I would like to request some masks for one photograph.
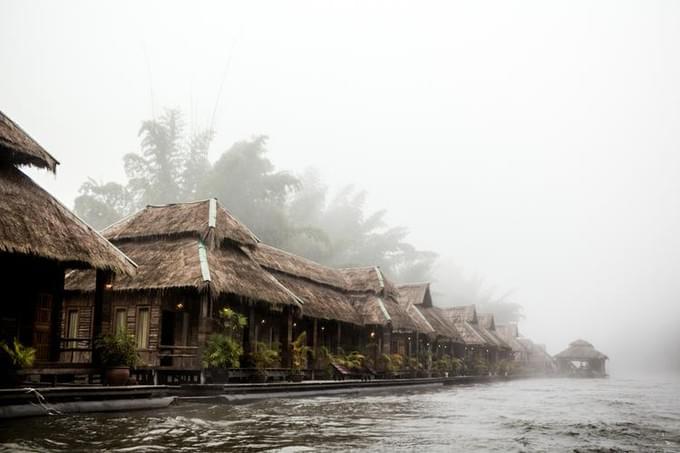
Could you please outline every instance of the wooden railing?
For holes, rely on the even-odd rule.
[[[158,355],[161,367],[169,367],[183,369],[199,369],[201,365],[197,346],[186,346],[164,345],[160,345]]]
[[[92,359],[92,338],[60,338],[60,362],[75,363],[90,363]]]

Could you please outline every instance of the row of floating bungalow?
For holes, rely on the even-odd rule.
[[[541,346],[519,336],[516,324],[496,325],[493,314],[478,313],[475,306],[437,307],[433,302],[429,283],[395,284],[377,267],[331,268],[265,244],[214,199],[148,207],[106,228],[101,234],[92,229],[17,168],[28,164],[55,172],[58,162],[10,119],[0,112],[0,254],[3,301],[0,305],[0,340],[4,340],[5,360],[3,385],[21,382],[115,382],[114,373],[105,378],[102,365],[113,356],[133,353],[138,359],[123,381],[147,384],[216,382],[225,377],[238,380],[267,379],[353,377],[426,377],[435,375],[508,373],[515,369],[552,372],[557,365]],[[224,333],[241,348],[240,358],[222,369],[206,366],[207,349],[213,334]],[[226,312],[242,321],[227,331],[220,316]],[[25,358],[27,347],[34,348],[34,358]]]

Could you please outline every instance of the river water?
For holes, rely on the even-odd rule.
[[[176,405],[160,411],[44,417],[0,422],[0,451],[246,451],[418,451],[422,452],[453,451],[657,451],[680,452],[680,378],[664,379],[535,379],[489,384],[402,391],[292,399],[278,399],[236,404],[193,403]]]

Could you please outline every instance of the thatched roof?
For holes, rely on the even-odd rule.
[[[366,267],[346,268],[338,269],[344,277],[348,290],[355,292],[368,292],[382,295],[386,298],[391,298],[397,300],[399,293],[397,287],[388,279],[383,274],[379,267],[375,266]]]
[[[304,258],[264,244],[259,244],[252,252],[253,258],[263,267],[273,274],[275,278],[297,296],[304,301],[303,314],[312,318],[333,320],[360,325],[364,324],[360,314],[350,302],[351,296],[347,293],[345,280],[342,274],[338,271]]]
[[[215,199],[196,202],[148,207],[106,229],[105,234],[139,264],[139,271],[136,277],[117,279],[113,291],[136,291],[178,289],[183,288],[209,292],[212,297],[231,294],[252,300],[267,302],[277,307],[288,305],[298,307],[302,306],[302,301],[257,263],[250,255],[250,249],[256,240],[249,230],[216,203]],[[73,273],[67,277],[66,288],[71,291],[93,291],[93,287],[82,273]]]
[[[509,345],[513,352],[527,352],[523,345],[516,339],[519,337],[518,327],[517,324],[508,324],[506,325],[496,325],[496,333]]]
[[[151,205],[124,219],[106,228],[103,233],[109,240],[119,243],[126,241],[136,241],[154,238],[182,237],[189,236],[199,238],[210,247],[214,245],[220,246],[226,241],[249,246],[254,246],[258,241],[257,237],[218,203],[215,198],[192,202],[153,206]]]
[[[427,307],[432,307],[433,305],[430,290],[430,283],[425,282],[423,283],[411,283],[398,285],[399,297],[400,302],[407,302],[416,305],[421,305]]]
[[[421,305],[417,306],[417,310],[427,319],[429,323],[434,329],[437,336],[449,339],[455,342],[463,342],[461,335],[455,325],[447,316],[445,311],[438,307],[429,307]]]
[[[12,165],[0,165],[0,240],[0,251],[10,253],[32,255],[60,262],[66,267],[108,270],[118,273],[133,274],[135,270],[135,264],[115,247],[21,171]]]
[[[0,110],[0,163],[7,163],[13,165],[30,165],[56,172],[56,166],[60,163],[21,128]]]
[[[597,359],[607,360],[608,358],[606,355],[596,350],[591,343],[580,339],[571,343],[567,349],[555,355],[555,358],[574,361],[583,361]]]
[[[271,270],[281,272],[298,277],[320,284],[343,290],[349,290],[348,285],[343,273],[339,270],[325,266],[305,258],[262,243],[261,243],[253,250],[252,255],[260,265]]]
[[[447,319],[454,324],[464,344],[472,346],[478,346],[489,345],[489,343],[475,327],[477,323],[476,309],[474,305],[469,305],[467,306],[461,306],[444,308],[442,312]]]
[[[420,283],[416,284],[403,284],[398,286],[398,303],[408,314],[415,325],[418,333],[428,336],[434,339],[438,335],[442,335],[422,312],[419,308],[423,308],[423,304],[426,299],[429,301],[428,307],[432,307],[431,299],[429,292],[429,283]]]
[[[279,306],[290,305],[299,306],[297,300],[281,284],[237,247],[225,247],[209,250],[196,238],[179,238],[165,241],[127,242],[120,244],[121,249],[139,264],[137,276],[116,278],[112,290],[117,291],[140,291],[178,289],[193,289],[200,292],[209,291],[214,295],[231,294],[254,300],[259,300]],[[66,291],[90,292],[94,290],[93,280],[85,271],[70,273],[66,280]]]
[[[344,268],[339,270],[344,277],[348,290],[352,295],[352,301],[354,306],[361,314],[365,324],[380,325],[391,325],[394,331],[401,332],[418,332],[418,327],[406,310],[398,302],[399,293],[397,287],[388,279],[384,275],[378,267],[361,267],[359,268]]]
[[[511,350],[511,346],[496,332],[495,320],[493,314],[483,314],[479,313],[478,316],[478,325],[483,332],[486,338],[487,336],[492,340],[493,344],[499,348]]]

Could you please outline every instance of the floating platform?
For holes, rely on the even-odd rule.
[[[202,402],[233,403],[275,398],[284,398],[307,397],[340,394],[399,391],[422,388],[497,382],[523,377],[477,376],[461,376],[445,378],[385,379],[364,381],[358,380],[286,382],[274,383],[220,384],[193,384],[174,386],[165,385],[157,386],[140,385],[115,387],[103,386],[82,386],[0,389],[0,419],[33,416],[93,412],[125,411],[164,408],[174,403],[191,402]]]

